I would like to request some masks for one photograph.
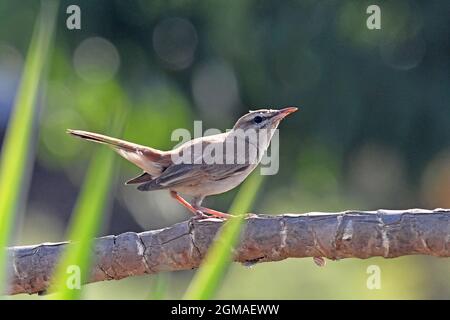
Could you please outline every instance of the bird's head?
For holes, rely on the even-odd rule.
[[[298,110],[298,107],[287,107],[279,110],[269,109],[263,109],[251,111],[240,118],[234,125],[233,130],[240,129],[245,131],[249,129],[252,129],[257,131],[261,129],[265,129],[269,130],[277,128],[281,120],[285,118],[288,115]]]

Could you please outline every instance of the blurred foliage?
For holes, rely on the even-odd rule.
[[[192,120],[203,119],[203,129],[214,127],[224,130],[249,109],[298,105],[302,109],[280,125],[280,170],[277,175],[268,177],[254,212],[269,213],[362,209],[422,207],[448,207],[450,196],[450,105],[450,62],[449,1],[380,0],[382,29],[373,31],[366,29],[366,9],[372,2],[364,0],[294,1],[144,1],[61,1],[57,23],[56,46],[52,56],[44,109],[41,115],[38,153],[20,244],[57,238],[64,240],[59,225],[66,228],[86,164],[96,146],[67,137],[64,131],[68,127],[111,134],[109,124],[117,106],[127,109],[129,114],[123,137],[132,141],[167,150],[179,142],[170,140],[170,135],[175,128],[193,129]],[[450,298],[449,260],[426,257],[407,257],[393,260],[372,259],[331,262],[324,268],[316,268],[309,258],[258,265],[250,270],[233,264],[217,297],[224,298]],[[39,4],[31,0],[18,1],[4,0],[0,2],[0,131],[4,134]],[[162,227],[187,218],[188,214],[163,193],[139,193],[131,187],[121,187],[111,218],[98,235]],[[89,298],[147,298],[155,283],[138,278],[88,285],[84,295]],[[182,297],[192,277],[192,272],[170,273],[165,298]],[[368,290],[365,285],[366,269],[369,264],[380,265],[382,272],[382,290]],[[82,30],[68,30],[65,25],[68,4],[79,4],[82,14]],[[225,211],[237,192],[233,191],[207,199],[208,206]],[[120,159],[125,166],[121,172],[121,182],[140,171]],[[55,221],[50,225],[29,223],[36,221]]]
[[[168,279],[169,279],[167,274],[165,273],[160,273],[154,276],[154,286],[150,292],[149,297],[150,299],[157,300],[167,299]]]
[[[103,221],[103,215],[109,203],[108,199],[114,179],[114,171],[115,154],[110,150],[104,148],[98,150],[92,160],[73,214],[72,221],[69,226],[68,236],[67,239],[73,241],[74,245],[65,250],[61,256],[60,262],[55,269],[55,274],[49,292],[54,293],[50,298],[67,300],[78,299],[81,297],[82,290],[76,286],[87,281],[90,269],[92,250],[92,242],[98,232]],[[115,132],[119,132],[118,127],[123,120],[120,110],[116,111],[120,116],[116,117]],[[81,275],[77,281],[76,275]]]
[[[20,197],[24,197],[28,190],[29,180],[26,174],[31,171],[30,166],[33,160],[31,151],[33,139],[33,129],[37,112],[38,89],[43,76],[44,70],[52,40],[57,8],[57,3],[53,1],[44,1],[32,36],[20,83],[15,100],[14,106],[3,143],[0,161],[0,293],[4,292],[4,287],[7,270],[5,270],[5,249],[10,243],[11,234],[15,227],[15,217],[20,206]]]

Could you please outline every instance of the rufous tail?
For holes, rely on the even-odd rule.
[[[169,165],[171,161],[170,156],[167,152],[161,151],[156,149],[119,139],[96,133],[85,131],[68,129],[67,133],[80,138],[98,143],[105,144],[111,147],[126,159],[139,167],[151,176],[156,176],[160,175],[163,169]]]

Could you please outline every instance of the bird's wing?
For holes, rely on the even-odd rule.
[[[205,137],[194,139],[171,151],[171,154],[175,159],[172,164],[163,171],[160,176],[156,177],[151,181],[143,184],[138,187],[139,190],[146,191],[171,188],[176,186],[185,185],[195,186],[200,184],[204,181],[215,181],[222,180],[247,169],[250,163],[236,164],[211,164],[205,163],[205,156],[217,149],[220,155],[220,150],[224,150],[226,139],[230,133],[224,133]],[[225,153],[222,153],[220,160],[225,163]],[[232,150],[234,155],[235,150]]]
[[[211,165],[205,164],[177,164],[169,167],[158,177],[147,183],[141,185],[137,188],[142,191],[146,191],[169,188],[182,185],[196,185],[201,184],[204,179],[211,181],[211,180],[216,181],[225,179],[241,172],[248,168],[250,164],[215,164]]]
[[[151,181],[153,178],[151,175],[144,171],[142,174],[129,180],[125,183],[126,185],[133,184],[139,184]]]

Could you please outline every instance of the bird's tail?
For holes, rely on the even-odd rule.
[[[67,133],[80,138],[98,143],[105,144],[111,147],[126,159],[139,167],[152,176],[157,176],[162,173],[163,168],[169,164],[170,160],[170,155],[166,152],[145,146],[100,134],[86,131],[68,129]]]
[[[148,148],[144,146],[136,144],[115,138],[100,134],[86,131],[78,130],[67,129],[67,133],[80,138],[91,141],[99,143],[106,144],[114,148],[120,149],[128,151],[133,151],[141,149]],[[155,151],[159,151],[156,148]]]

